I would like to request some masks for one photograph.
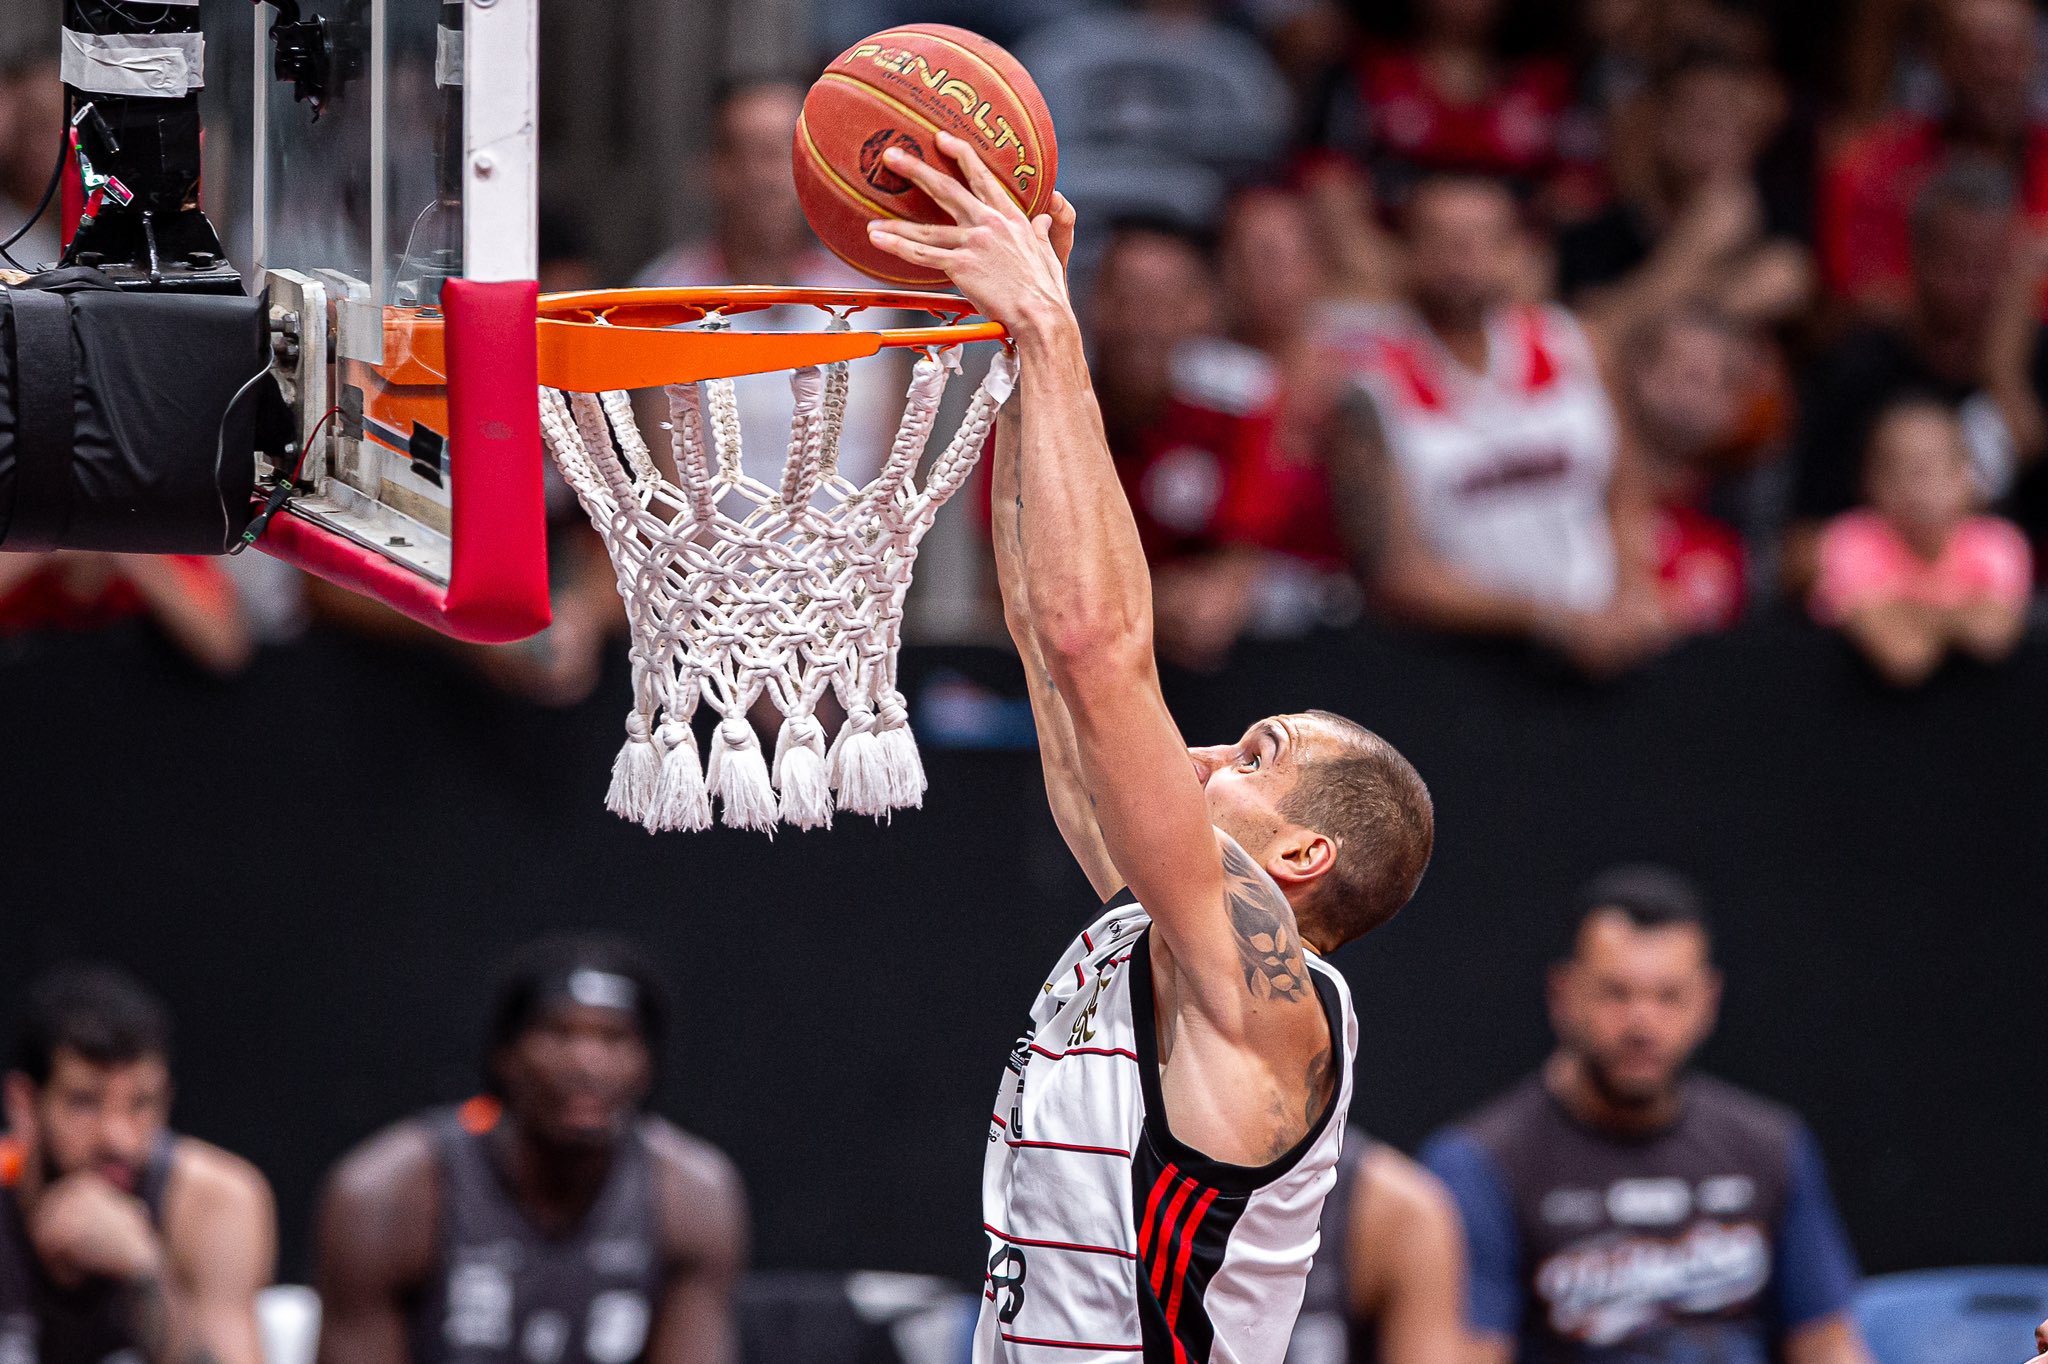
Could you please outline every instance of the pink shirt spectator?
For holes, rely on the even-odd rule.
[[[1868,605],[1908,600],[1949,608],[1981,599],[2017,603],[2027,598],[2032,578],[2032,553],[2022,533],[2011,523],[1993,516],[1973,516],[1954,531],[1940,557],[1931,563],[1919,556],[1879,514],[1861,509],[1834,518],[1825,529],[1820,552],[1820,572],[1811,603],[1814,616],[1825,624],[1839,625],[1853,612]]]

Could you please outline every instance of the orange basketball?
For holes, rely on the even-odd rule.
[[[920,23],[882,31],[855,45],[832,62],[807,95],[795,135],[795,178],[804,213],[822,242],[850,266],[892,285],[921,288],[944,285],[947,279],[874,248],[865,225],[878,217],[933,223],[953,221],[927,194],[884,166],[883,155],[892,145],[953,173],[953,163],[936,146],[939,132],[953,133],[971,144],[1030,216],[1051,210],[1058,156],[1051,119],[1042,97],[1023,67],[1005,49],[969,31],[946,25]]]

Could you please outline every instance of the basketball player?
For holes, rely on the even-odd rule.
[[[487,1056],[490,1096],[398,1124],[346,1156],[330,1178],[316,1232],[323,1317],[318,1358],[324,1364],[725,1364],[737,1357],[729,1297],[746,1255],[746,1212],[737,1174],[717,1149],[642,1111],[655,1071],[664,1013],[655,976],[629,948],[606,940],[556,939],[523,951],[498,995]]]
[[[1310,1271],[1303,1305],[1286,1357],[1286,1364],[1460,1364],[1470,1347],[1461,1314],[1464,1270],[1463,1242],[1455,1206],[1441,1182],[1416,1162],[1354,1127],[1347,1133],[1334,1188],[1323,1206],[1321,1248]]]
[[[871,223],[876,245],[917,265],[943,269],[978,309],[1007,326],[1020,363],[1019,392],[998,430],[994,470],[998,567],[1008,620],[1029,675],[1051,805],[1069,845],[1108,907],[1066,952],[1032,1005],[1028,1026],[1012,1051],[990,1122],[983,1198],[990,1264],[975,1359],[1276,1363],[1285,1355],[1342,1141],[1357,1033],[1345,985],[1322,956],[1386,920],[1411,897],[1428,857],[1434,823],[1426,787],[1382,738],[1325,711],[1270,717],[1232,744],[1188,749],[1161,697],[1153,651],[1149,587],[1136,529],[1104,438],[1063,271],[1074,223],[1070,205],[1030,221],[966,144],[947,136],[939,142],[966,182],[892,149],[888,164],[931,194],[954,224]]]
[[[272,1279],[276,1220],[268,1185],[252,1165],[220,1149],[170,1131],[169,1021],[161,1003],[135,980],[109,966],[77,966],[51,972],[30,985],[5,1090],[7,1137],[0,1141],[0,1360],[10,1364],[263,1364],[254,1297]]]

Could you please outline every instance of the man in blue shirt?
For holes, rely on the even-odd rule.
[[[1423,1160],[1453,1191],[1468,1242],[1476,1364],[1870,1364],[1849,1310],[1858,1275],[1812,1135],[1793,1112],[1688,1068],[1689,1059],[1713,1029],[1721,989],[1699,896],[1689,882],[1662,867],[1624,867],[1607,873],[1583,890],[1573,954],[1553,970],[1548,993],[1558,1048],[1538,1073],[1430,1141]]]

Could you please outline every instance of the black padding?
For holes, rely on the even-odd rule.
[[[8,291],[13,316],[14,404],[14,496],[4,536],[8,549],[34,550],[62,547],[68,530],[72,500],[71,462],[76,428],[74,397],[76,374],[69,298],[28,288]]]
[[[257,416],[278,400],[267,370],[266,307],[260,298],[114,290],[95,271],[74,270],[37,277],[36,287],[0,292],[8,344],[0,355],[0,550],[63,548],[138,553],[215,554],[234,545],[252,514]]]

